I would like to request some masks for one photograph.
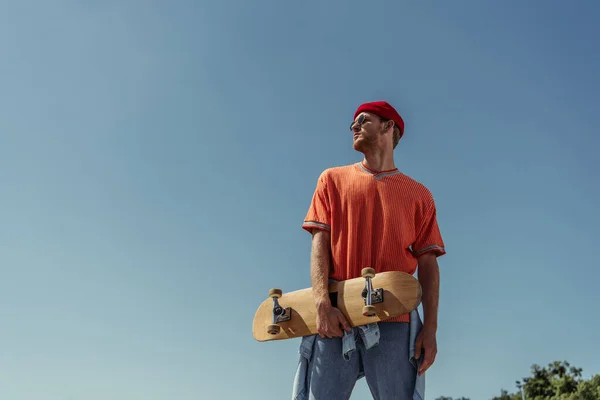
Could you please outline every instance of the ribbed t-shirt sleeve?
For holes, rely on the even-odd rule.
[[[331,226],[331,211],[328,192],[326,170],[318,178],[316,187],[307,214],[301,227],[311,233],[313,229],[318,229],[330,232]]]
[[[416,217],[415,226],[416,230],[416,239],[412,246],[413,254],[417,257],[428,252],[433,252],[438,256],[446,254],[445,246],[441,235],[437,220],[437,213],[434,199],[429,191],[425,191],[426,194],[423,200],[423,206],[419,208]]]

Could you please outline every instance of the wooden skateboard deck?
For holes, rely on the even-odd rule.
[[[421,301],[422,291],[419,281],[411,275],[403,272],[392,271],[377,273],[371,268],[365,268],[362,272],[362,277],[329,284],[330,298],[333,306],[338,308],[344,315],[350,325],[354,327],[385,320],[389,318],[409,313],[418,307]],[[253,336],[258,341],[266,341],[288,339],[317,334],[316,319],[316,310],[311,287],[287,293],[283,293],[280,289],[270,289],[269,297],[260,304],[255,314],[253,322]],[[366,295],[370,290],[371,296]]]

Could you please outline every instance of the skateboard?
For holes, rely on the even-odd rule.
[[[361,278],[355,278],[343,281],[330,283],[328,289],[332,305],[341,311],[350,325],[355,327],[385,320],[389,318],[409,313],[419,306],[422,296],[422,289],[418,280],[411,275],[403,272],[395,271],[380,272],[376,274],[374,268],[364,268],[361,272]],[[317,314],[311,287],[283,294],[282,289],[274,288],[269,290],[269,298],[260,303],[253,320],[253,336],[259,342],[288,339],[317,334],[316,318]]]

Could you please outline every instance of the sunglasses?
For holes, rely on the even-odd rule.
[[[351,124],[349,129],[352,131],[355,124],[359,126],[360,127],[364,122],[366,118],[367,117],[363,114],[360,114],[357,120],[353,121]]]
[[[354,126],[357,125],[360,127],[365,121],[366,118],[365,114],[360,114],[358,117],[358,119],[352,122],[349,129],[352,131]],[[389,119],[385,119],[380,117],[379,119],[381,123],[382,122],[385,123],[389,121]]]

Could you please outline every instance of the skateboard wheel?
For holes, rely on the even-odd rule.
[[[368,306],[368,305],[363,307],[363,315],[368,317],[372,317],[376,315],[376,310],[375,306]]]
[[[274,298],[278,298],[282,296],[282,291],[281,289],[273,288],[269,290],[269,297]]]
[[[281,328],[279,327],[281,326],[276,325],[272,324],[274,325],[269,325],[267,328],[269,334],[271,335],[275,335],[279,333]]]
[[[373,278],[375,275],[375,270],[372,268],[363,268],[361,272],[362,277],[365,278]]]

